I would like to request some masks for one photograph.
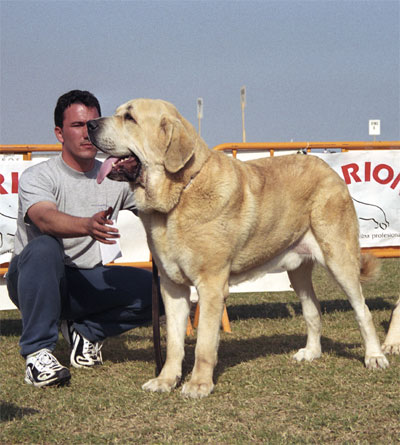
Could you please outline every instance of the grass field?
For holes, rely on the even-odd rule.
[[[71,369],[72,379],[69,387],[39,389],[23,384],[25,362],[19,355],[18,341],[22,329],[18,311],[0,312],[0,444],[97,444],[108,443],[123,444],[134,443],[165,444],[236,444],[259,443],[287,444],[330,443],[391,444],[400,442],[400,356],[389,356],[390,367],[383,371],[369,371],[363,365],[364,350],[353,312],[343,294],[321,268],[314,271],[315,288],[322,305],[323,317],[322,358],[310,363],[296,363],[291,357],[305,342],[305,326],[297,296],[292,292],[231,295],[227,305],[233,334],[221,333],[219,360],[214,377],[216,388],[207,399],[189,400],[182,397],[179,388],[168,394],[155,394],[142,391],[140,386],[154,375],[154,365],[151,327],[143,327],[116,338],[108,339],[103,348],[104,366],[91,370]],[[381,280],[363,287],[381,342],[386,334],[392,308],[399,295],[400,259],[382,260]],[[194,359],[195,337],[187,337],[184,365],[184,379],[189,376]],[[63,364],[69,364],[68,349],[64,340],[59,340],[55,354]]]

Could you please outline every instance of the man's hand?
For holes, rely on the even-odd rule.
[[[114,244],[117,242],[113,239],[120,237],[118,229],[113,227],[108,226],[114,224],[112,220],[107,218],[112,215],[112,207],[109,207],[107,210],[98,212],[89,219],[88,228],[89,235],[96,240],[105,244]]]

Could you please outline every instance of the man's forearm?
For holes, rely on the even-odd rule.
[[[111,227],[113,223],[109,218],[112,213],[112,208],[98,212],[91,217],[80,217],[69,215],[58,210],[54,203],[46,202],[39,202],[31,207],[27,212],[30,219],[39,229],[43,233],[51,235],[60,238],[70,238],[75,237],[90,236],[94,239],[106,244],[115,244],[114,238],[119,238],[119,233],[117,228]]]
[[[35,223],[42,233],[48,234],[60,238],[67,238],[85,236],[89,236],[89,222],[90,218],[72,216],[52,209],[48,209],[37,217]]]

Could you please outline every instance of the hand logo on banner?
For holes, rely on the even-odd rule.
[[[354,202],[357,214],[360,220],[367,221],[374,223],[374,229],[379,229],[386,230],[390,224],[387,219],[386,214],[382,208],[376,205],[369,203],[361,202],[354,198],[352,198]]]

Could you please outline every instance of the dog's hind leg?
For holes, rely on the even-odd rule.
[[[303,315],[305,319],[307,327],[307,342],[305,348],[300,349],[293,357],[296,361],[309,361],[321,357],[321,345],[320,341],[321,335],[321,316],[320,305],[315,294],[312,283],[312,274],[313,264],[311,261],[307,261],[294,271],[288,271],[288,275],[292,286],[301,301]]]
[[[335,237],[331,238],[326,233],[324,240],[319,242],[324,255],[326,266],[347,296],[351,305],[355,312],[355,316],[360,329],[365,346],[365,364],[367,368],[386,368],[389,364],[381,349],[380,342],[375,329],[370,311],[365,302],[360,282],[360,258],[358,240],[355,236],[352,238],[342,239],[338,229]]]
[[[216,278],[211,276],[196,286],[199,294],[199,300],[200,310],[196,349],[195,350],[195,362],[190,381],[185,384],[182,389],[182,393],[186,396],[194,398],[201,398],[210,394],[214,388],[213,377],[213,373],[217,360],[218,349],[220,330],[224,301],[229,292],[228,282],[228,278]]]
[[[143,385],[141,389],[157,392],[168,392],[178,384],[181,378],[182,372],[182,363],[184,356],[184,343],[185,339],[187,322],[190,306],[189,300],[190,290],[189,286],[178,285],[169,280],[168,278],[161,276],[160,283],[166,315],[167,335],[167,353],[166,360],[161,372],[158,377],[150,380]]]
[[[354,262],[346,261],[345,255],[341,255],[334,264],[327,260],[327,265],[334,277],[346,294],[355,312],[355,316],[360,329],[365,346],[365,364],[367,368],[385,368],[389,365],[387,360],[382,351],[378,337],[373,323],[372,316],[365,302],[361,286],[359,280],[359,272],[353,269],[359,265],[354,265]]]

